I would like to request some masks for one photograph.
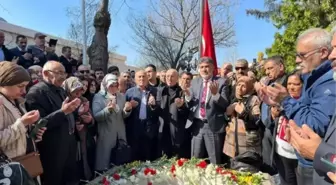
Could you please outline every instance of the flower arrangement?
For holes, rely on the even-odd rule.
[[[137,161],[123,166],[116,167],[105,174],[101,176],[99,183],[91,183],[91,185],[122,185],[120,184],[129,185],[167,185],[165,184],[174,185],[216,185],[221,184],[230,185],[261,185],[264,180],[263,173],[258,173],[252,174],[248,172],[243,172],[226,169],[218,165],[208,164],[205,160],[193,158],[189,159],[180,159],[172,158],[170,159],[163,157],[154,162],[141,162]]]

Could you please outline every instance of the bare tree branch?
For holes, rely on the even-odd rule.
[[[178,64],[190,47],[194,53],[197,53],[199,49],[200,29],[200,7],[199,9],[200,0],[149,0],[149,8],[146,15],[141,15],[134,13],[129,17],[128,22],[131,29],[133,30],[132,41],[131,45],[141,54],[143,59],[147,62],[150,62],[164,68],[179,68]],[[235,45],[236,43],[234,39],[235,34],[234,29],[234,24],[232,14],[232,9],[235,5],[236,1],[224,0],[214,0],[210,2],[210,10],[212,18],[212,22],[215,45],[219,47],[230,47]]]

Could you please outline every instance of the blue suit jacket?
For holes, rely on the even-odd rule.
[[[304,85],[302,95],[298,100],[291,98],[287,97],[282,103],[283,108],[286,115],[289,119],[293,119],[298,126],[303,126],[301,125],[306,124],[311,128],[319,135],[323,138],[327,130],[328,126],[335,111],[336,103],[335,105],[336,95],[336,82],[333,78],[333,73],[330,61],[324,61],[317,69],[313,70],[311,74],[306,77],[304,81]],[[298,155],[299,164],[303,166],[312,166],[312,161],[306,160]]]

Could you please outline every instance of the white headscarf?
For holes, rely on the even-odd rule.
[[[109,94],[108,91],[108,87],[114,83],[118,83],[118,77],[115,75],[111,74],[107,74],[103,79],[101,83],[100,89],[99,93],[105,96]]]

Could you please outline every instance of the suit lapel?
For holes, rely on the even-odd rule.
[[[334,115],[330,123],[325,136],[324,139],[324,141],[327,141],[333,133],[334,131],[335,133],[336,127],[336,122],[335,124],[336,120],[336,115]]]
[[[198,98],[200,102],[201,100],[201,95],[203,91],[203,79],[202,78],[198,78],[198,83],[197,87],[200,87],[200,89],[195,89],[197,93],[198,92],[197,98]]]
[[[213,76],[210,81],[209,79],[207,86],[208,84],[208,90],[207,88],[208,93],[207,91],[206,103],[208,103],[212,96],[212,92],[211,94],[209,86],[212,81],[215,80]]]

